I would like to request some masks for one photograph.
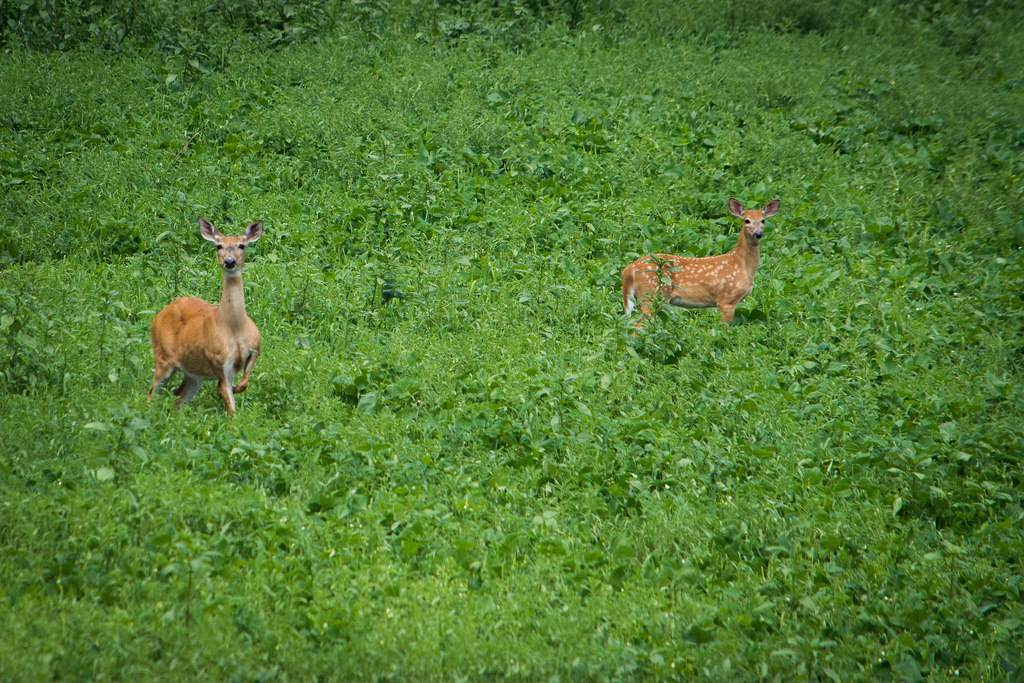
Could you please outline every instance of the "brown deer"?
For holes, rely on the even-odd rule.
[[[720,255],[698,258],[659,254],[645,256],[626,267],[621,273],[624,306],[626,315],[631,314],[637,301],[643,315],[636,323],[637,328],[643,327],[644,321],[649,318],[652,299],[659,290],[662,297],[672,305],[689,308],[718,307],[723,324],[731,322],[737,305],[752,291],[754,280],[759,264],[759,244],[762,239],[765,219],[776,214],[780,207],[780,200],[776,199],[759,210],[745,210],[739,201],[731,197],[728,202],[730,214],[742,218],[743,224],[737,245],[732,251]]]
[[[200,232],[204,238],[216,244],[219,263],[223,276],[221,301],[219,307],[196,297],[182,297],[169,304],[156,315],[151,326],[151,337],[155,368],[154,377],[147,401],[164,388],[176,371],[182,370],[183,382],[174,392],[177,408],[190,402],[205,381],[216,380],[228,414],[235,414],[235,395],[246,390],[252,369],[260,352],[261,336],[257,326],[246,314],[242,277],[246,246],[260,238],[263,231],[262,221],[252,222],[242,236],[223,236],[206,218],[199,218]],[[231,386],[239,372],[242,378],[236,386]]]

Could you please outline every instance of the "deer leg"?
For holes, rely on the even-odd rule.
[[[218,391],[223,399],[224,401],[226,410],[229,416],[233,416],[235,413],[235,402],[232,388],[230,382],[225,378],[220,378],[218,385]]]
[[[174,405],[179,409],[184,405],[190,402],[198,392],[202,385],[202,380],[185,374],[181,384],[173,393],[178,397]]]
[[[643,329],[651,318],[651,307],[649,302],[644,298],[638,307],[640,312],[640,315],[634,324],[634,335],[636,330]]]
[[[173,366],[158,366],[155,370],[153,382],[149,391],[147,398],[147,403],[152,401],[154,395],[164,390],[166,386],[177,369]]]
[[[253,351],[248,354],[243,369],[243,373],[241,379],[233,389],[233,393],[237,394],[243,392],[247,389],[249,377],[259,353],[258,351]]]
[[[735,304],[729,304],[721,303],[717,306],[721,314],[721,323],[731,323],[734,316]]]

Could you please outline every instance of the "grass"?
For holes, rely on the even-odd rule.
[[[1024,210],[1021,15],[1015,8],[803,5],[640,4],[430,4],[317,7],[301,40],[227,30],[203,43],[182,28],[157,47],[134,35],[111,48],[117,17],[106,16],[97,42],[37,53],[10,39],[0,61],[0,168],[0,510],[0,679],[318,679],[1016,679],[1022,669],[1022,363]],[[247,310],[263,332],[263,352],[233,420],[209,384],[182,413],[144,399],[152,374],[148,324],[174,296],[220,297],[214,252],[197,232],[200,214],[229,234],[260,218],[267,232],[246,257]],[[663,310],[636,339],[621,310],[618,270],[647,251],[703,256],[732,249],[739,228],[725,207],[729,195],[755,206],[780,196],[783,210],[768,222],[756,286],[729,327],[712,311]]]

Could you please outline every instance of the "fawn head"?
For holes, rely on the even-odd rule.
[[[226,236],[220,233],[207,219],[199,217],[200,231],[203,237],[217,245],[219,265],[226,277],[240,277],[245,256],[245,248],[248,243],[256,241],[262,235],[263,229],[262,221],[256,221],[250,224],[242,236]]]
[[[730,214],[743,219],[742,232],[752,244],[757,245],[763,236],[763,229],[765,219],[776,214],[780,207],[780,200],[776,199],[767,204],[760,210],[746,210],[738,200],[730,198],[728,202]]]

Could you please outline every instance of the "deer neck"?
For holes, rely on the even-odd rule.
[[[230,277],[226,275],[223,278],[222,296],[220,306],[218,311],[221,323],[233,331],[243,330],[247,317],[245,306],[242,279],[241,275]]]
[[[759,264],[759,242],[747,238],[746,234],[741,232],[735,251],[740,260],[742,261],[748,271],[752,273],[756,272]]]

